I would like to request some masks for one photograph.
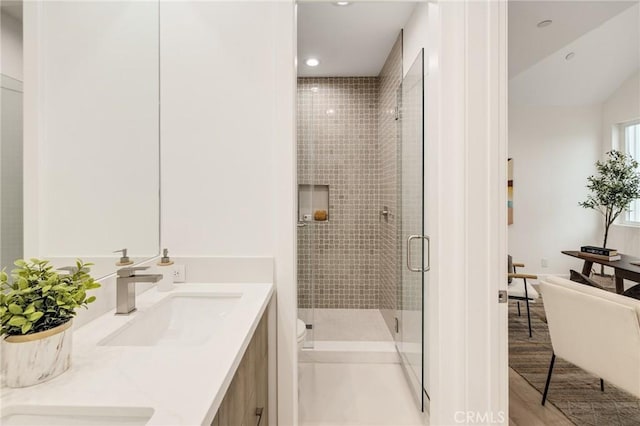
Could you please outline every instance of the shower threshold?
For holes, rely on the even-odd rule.
[[[399,363],[400,359],[393,341],[314,341],[313,348],[303,349],[299,352],[299,362],[350,363]]]

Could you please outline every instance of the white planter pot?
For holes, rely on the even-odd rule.
[[[72,320],[52,329],[37,333],[20,336],[9,336],[2,340],[2,372],[6,386],[14,388],[30,386],[47,381],[61,374],[69,368],[71,363],[72,335]]]

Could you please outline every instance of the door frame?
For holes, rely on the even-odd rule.
[[[435,425],[452,424],[506,424],[508,420],[508,363],[507,304],[498,303],[498,291],[506,289],[507,221],[507,0],[473,0],[455,1],[441,0],[430,4],[430,20],[433,43],[428,54],[429,81],[428,94],[436,98],[428,100],[429,120],[426,138],[435,142],[429,145],[428,199],[437,206],[428,213],[432,237],[432,257],[429,330],[430,337],[429,358],[431,398],[430,423]]]
[[[507,424],[508,418],[507,304],[498,304],[498,290],[506,290],[507,218],[506,212],[507,110],[507,0],[429,0],[429,39],[425,44],[426,94],[425,148],[428,153],[425,198],[432,207],[425,216],[425,232],[432,237],[430,282],[425,309],[430,345],[424,349],[428,359],[430,402],[429,423],[434,425],[465,424]],[[287,48],[292,55],[290,81],[282,97],[288,100],[292,117],[287,117],[291,126],[277,155],[278,161],[283,167],[276,180],[282,184],[278,199],[286,214],[278,215],[277,234],[285,235],[276,253],[276,275],[278,279],[278,422],[284,425],[297,424],[297,348],[295,342],[296,285],[295,280],[295,211],[291,197],[295,198],[295,44],[297,27],[294,14],[290,22],[283,25],[282,31],[292,31],[292,41]]]

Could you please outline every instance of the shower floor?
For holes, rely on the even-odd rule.
[[[375,309],[315,309],[313,320],[313,331],[307,333],[307,344],[312,344],[313,348],[303,349],[299,355],[299,362],[332,362],[385,363],[398,363],[399,361],[394,341],[379,310]],[[300,319],[310,322],[312,313],[310,309],[299,309]]]
[[[375,309],[315,309],[313,321],[313,339],[316,341],[394,341],[379,310]],[[311,309],[299,309],[301,315],[300,318],[304,320],[311,319]]]

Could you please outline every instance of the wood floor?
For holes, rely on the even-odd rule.
[[[541,397],[540,393],[510,367],[509,372],[509,422],[510,426],[572,426],[573,424],[565,415],[554,406],[547,402],[544,407],[541,404]]]

